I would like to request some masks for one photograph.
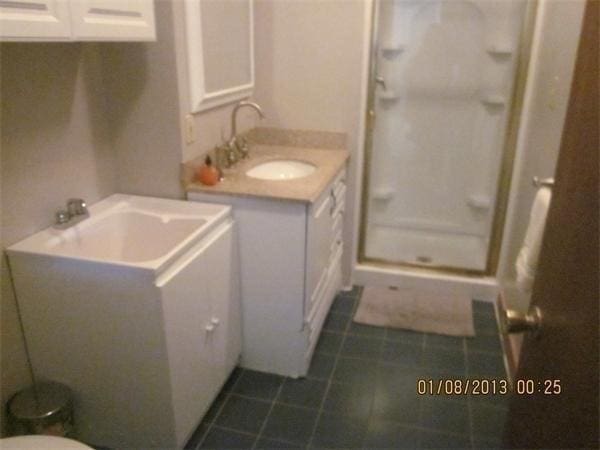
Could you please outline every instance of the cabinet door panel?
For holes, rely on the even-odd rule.
[[[329,187],[321,198],[309,209],[307,243],[307,254],[306,303],[305,316],[309,314],[318,283],[321,278],[324,271],[326,271],[329,261],[331,242],[333,238],[332,234],[333,223],[332,210],[332,199],[331,190]]]
[[[0,39],[5,40],[68,40],[71,35],[69,13],[69,8],[67,0],[0,0]]]
[[[241,317],[239,299],[239,285],[237,267],[237,259],[234,253],[233,236],[233,224],[229,224],[222,232],[219,238],[211,247],[207,248],[205,255],[207,284],[202,289],[213,306],[211,318],[215,327],[212,337],[213,355],[213,363],[219,383],[223,383],[236,364],[241,351]]]
[[[219,360],[215,344],[215,332],[209,328],[213,317],[212,294],[210,287],[216,280],[211,279],[210,275],[213,269],[216,248],[220,248],[220,239],[226,230],[220,230],[210,235],[166,272],[160,276],[156,283],[161,292],[167,345],[171,375],[171,385],[174,409],[177,440],[182,446],[218,392],[221,383],[215,365],[215,360]]]
[[[73,36],[74,40],[102,40],[131,41],[135,40],[146,41],[156,40],[154,20],[154,5],[152,0],[78,0],[71,3],[71,15]]]

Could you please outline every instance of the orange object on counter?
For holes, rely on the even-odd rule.
[[[219,172],[217,168],[213,166],[210,156],[206,156],[205,160],[205,164],[200,167],[197,171],[196,177],[202,184],[207,185],[214,185],[218,183],[220,178]]]

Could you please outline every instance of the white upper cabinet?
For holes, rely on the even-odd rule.
[[[154,6],[152,0],[76,0],[71,3],[71,25],[74,36],[79,40],[156,40],[154,17]]]
[[[0,0],[0,39],[4,41],[151,41],[156,40],[153,0]]]
[[[71,35],[69,7],[67,0],[0,0],[0,35],[3,40],[23,40],[27,39],[44,40],[69,40]]]

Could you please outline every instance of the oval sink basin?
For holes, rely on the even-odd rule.
[[[316,166],[310,163],[294,160],[276,160],[260,164],[250,169],[246,173],[246,175],[253,178],[268,180],[290,180],[305,177],[315,172]]]

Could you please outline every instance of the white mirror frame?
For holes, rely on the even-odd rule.
[[[202,40],[201,11],[200,0],[185,0],[185,9],[189,84],[191,105],[191,113],[198,112],[236,101],[250,96],[254,87],[254,43],[253,20],[253,0],[247,0],[249,4],[249,41],[250,81],[246,84],[228,87],[214,92],[207,92],[205,84],[205,69]]]

